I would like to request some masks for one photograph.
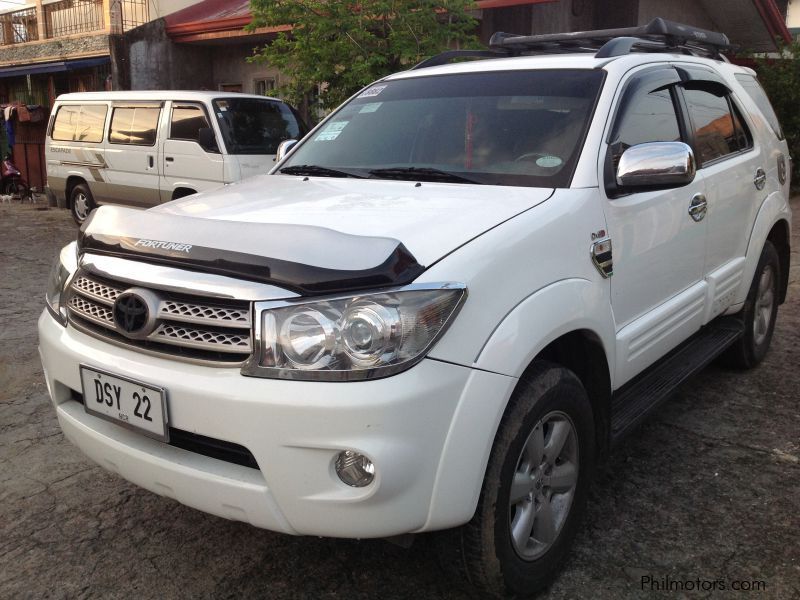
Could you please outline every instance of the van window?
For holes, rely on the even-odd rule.
[[[289,139],[299,139],[305,133],[305,129],[290,108],[285,104],[269,100],[250,98],[218,98],[213,101],[214,110],[227,150],[229,154],[275,154],[280,142]]]
[[[192,105],[178,105],[173,107],[171,119],[170,134],[171,139],[195,141],[199,142],[199,130],[202,128],[209,128],[209,124],[204,112],[200,107]]]
[[[148,146],[154,146],[156,139],[156,132],[161,108],[151,107],[116,107],[113,111],[109,136],[109,142],[116,144],[124,144]]]
[[[102,142],[107,106],[105,105],[64,105],[59,108],[55,119],[51,136],[54,141],[74,141],[94,143]]]

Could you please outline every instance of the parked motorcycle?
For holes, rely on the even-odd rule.
[[[31,199],[31,191],[28,184],[17,167],[13,163],[10,155],[6,155],[0,163],[0,190],[4,196],[11,196],[22,201]]]

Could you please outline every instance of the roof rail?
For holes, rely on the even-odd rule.
[[[539,54],[560,54],[574,52],[594,52],[596,58],[612,58],[628,54],[635,51],[681,53],[724,61],[729,61],[722,53],[736,49],[725,34],[670,21],[660,18],[656,18],[645,25],[636,27],[565,33],[524,36],[501,32],[493,33],[489,43],[489,50],[450,50],[426,59],[414,66],[411,70],[442,65],[459,58],[501,58],[515,56]]]
[[[734,49],[728,38],[724,34],[670,21],[660,18],[656,18],[647,24],[638,27],[528,36],[521,36],[499,32],[492,36],[489,45],[492,50],[507,50],[513,55],[544,53],[595,52],[598,58],[607,58],[624,55],[634,51],[679,52],[723,60],[721,52]]]
[[[422,61],[411,68],[412,70],[446,64],[452,60],[459,58],[498,58],[507,57],[511,54],[507,51],[497,50],[472,50],[466,49],[464,50],[451,50],[440,53]]]

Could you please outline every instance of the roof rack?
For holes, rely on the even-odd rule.
[[[727,61],[722,52],[730,51],[735,48],[724,34],[662,19],[656,18],[647,24],[637,27],[527,36],[498,32],[491,37],[488,50],[451,50],[435,56],[419,63],[413,69],[441,65],[457,58],[498,58],[514,56],[541,54],[560,54],[574,52],[594,52],[596,58],[612,58],[635,52],[663,52],[680,53]]]

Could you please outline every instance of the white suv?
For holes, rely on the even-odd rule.
[[[207,512],[288,534],[364,538],[434,531],[444,563],[489,594],[528,594],[547,584],[575,536],[596,459],[684,381],[719,355],[745,369],[765,356],[787,287],[790,231],[788,152],[778,122],[752,71],[721,59],[726,36],[657,20],[643,28],[541,37],[496,36],[482,60],[446,65],[453,52],[368,86],[325,120],[266,175],[143,211],[110,206],[97,210],[56,262],[39,326],[41,354],[48,387],[64,434],[92,459],[136,484]]]

